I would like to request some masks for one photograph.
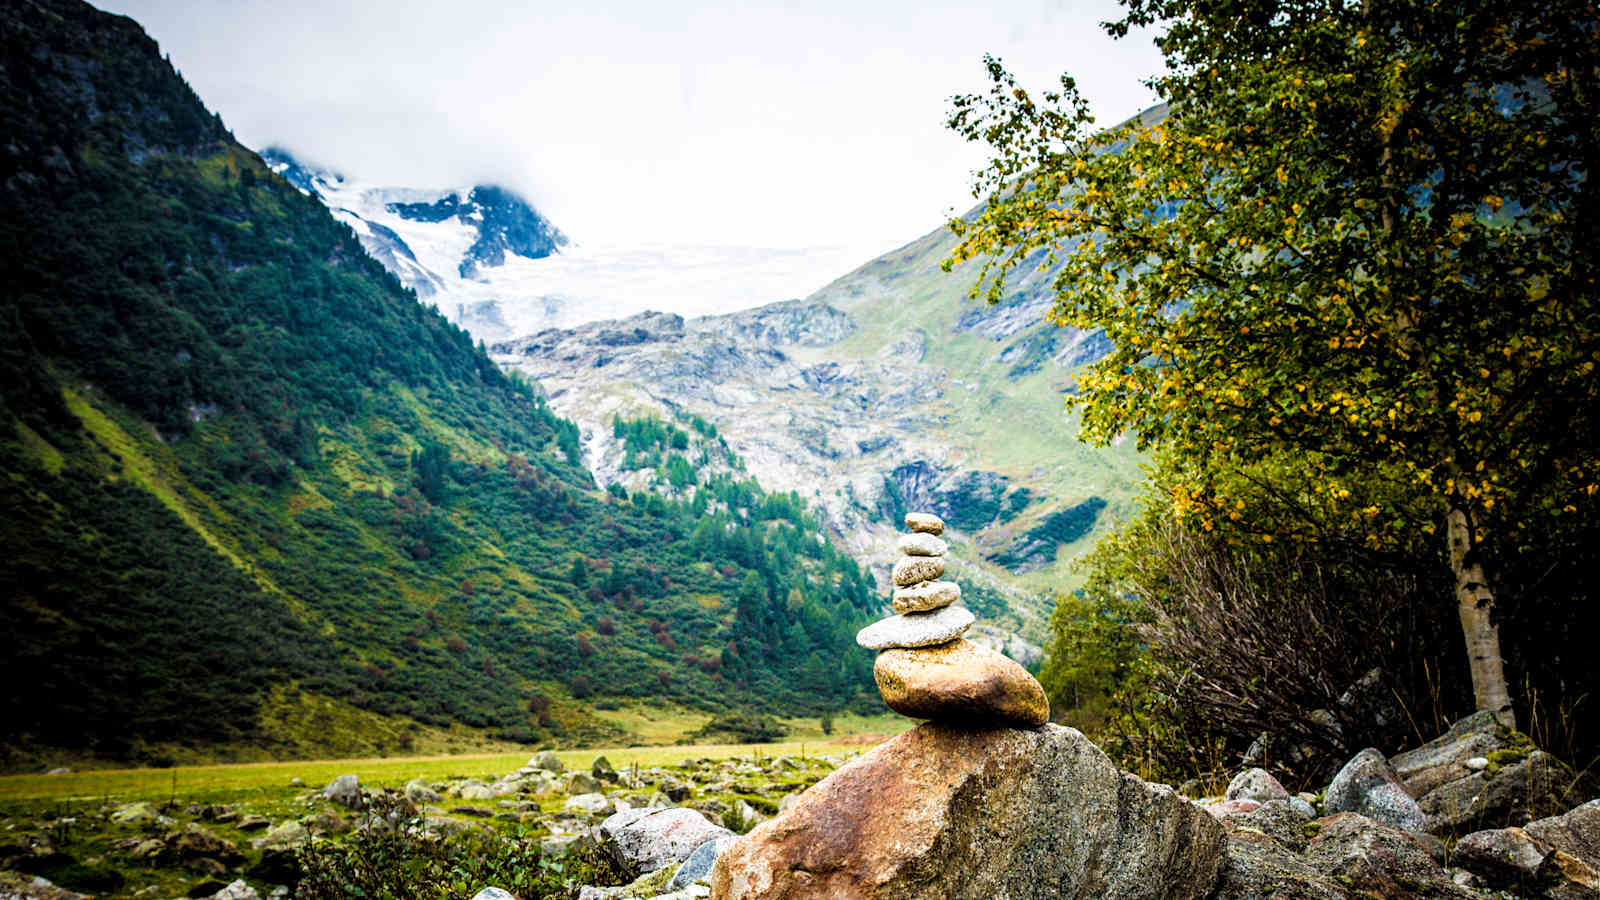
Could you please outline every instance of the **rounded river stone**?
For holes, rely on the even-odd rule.
[[[925,557],[937,557],[944,556],[949,548],[946,542],[930,534],[922,533],[914,533],[901,536],[897,541],[897,549],[902,555]]]
[[[887,706],[903,715],[953,724],[993,725],[1001,724],[1034,729],[1045,724],[1050,716],[1048,702],[1041,685],[1016,662],[996,651],[959,639],[936,646],[913,649],[889,649],[879,654],[874,666],[874,677]]]
[[[975,621],[974,615],[964,607],[949,606],[932,612],[897,615],[872,624],[858,632],[856,639],[859,645],[870,650],[880,650],[892,648],[917,648],[948,642],[964,633]]]
[[[939,578],[945,573],[946,565],[943,557],[931,556],[903,556],[895,563],[892,573],[893,583],[900,588]]]
[[[931,581],[897,589],[893,591],[892,603],[894,611],[899,614],[930,611],[949,606],[961,597],[961,589],[958,583],[947,581]]]
[[[909,513],[905,516],[904,523],[906,528],[913,532],[930,534],[936,536],[941,535],[944,530],[944,521],[939,517],[929,513]]]

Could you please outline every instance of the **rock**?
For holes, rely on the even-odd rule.
[[[418,777],[406,783],[404,790],[406,797],[414,803],[437,803],[443,799],[440,793],[428,782]]]
[[[666,890],[671,891],[685,890],[693,883],[709,879],[715,862],[738,839],[732,835],[724,835],[706,841],[696,848],[678,868],[666,886]]]
[[[1039,730],[997,729],[971,730],[930,722],[889,740],[805,791],[788,811],[756,828],[726,851],[713,867],[712,898],[764,900],[771,898],[973,898],[1017,900],[1092,896],[1109,900],[1201,898],[1210,893],[1223,862],[1224,831],[1218,823],[1165,786],[1148,784],[1117,769],[1098,748],[1075,730],[1050,724]]]
[[[464,833],[472,829],[474,824],[462,820],[443,816],[426,816],[424,820],[424,831],[443,836],[451,836]]]
[[[1288,799],[1288,804],[1308,820],[1317,818],[1317,812],[1314,806],[1307,800],[1299,796],[1295,796]]]
[[[599,781],[615,783],[619,780],[620,776],[606,757],[602,755],[595,759],[591,768],[591,776]]]
[[[603,791],[605,786],[596,778],[587,772],[571,772],[563,777],[562,789],[564,793],[574,794],[595,793]]]
[[[966,631],[976,619],[965,607],[950,606],[932,612],[897,615],[876,622],[859,631],[856,638],[858,645],[870,650],[925,647],[950,642]]]
[[[961,598],[961,589],[958,583],[946,581],[932,581],[920,583],[909,587],[895,589],[892,596],[892,605],[895,613],[900,614],[935,610],[949,606]]]
[[[896,550],[903,555],[915,557],[944,557],[948,551],[948,544],[939,538],[927,533],[914,533],[900,536],[896,543]]]
[[[484,888],[472,897],[471,900],[518,900],[515,896],[502,888],[490,886]]]
[[[57,776],[71,774],[73,770],[69,767],[58,767],[50,769],[48,772],[44,773],[49,776]]]
[[[1466,763],[1473,758],[1486,758],[1489,754],[1510,747],[1512,733],[1498,723],[1489,711],[1480,711],[1455,722],[1445,734],[1417,748],[1396,755],[1389,761],[1411,795],[1419,799],[1441,785],[1471,773]]]
[[[1324,798],[1324,809],[1330,815],[1346,812],[1353,812],[1408,831],[1421,831],[1427,822],[1427,816],[1406,791],[1397,774],[1378,750],[1369,748],[1362,751],[1342,768],[1328,788]]]
[[[731,836],[732,832],[711,823],[700,812],[680,807],[660,810],[632,809],[612,815],[598,827],[602,844],[625,871],[635,876],[682,862],[705,841],[718,837]]]
[[[59,887],[43,877],[27,875],[23,873],[0,869],[0,900],[92,900],[88,895],[81,894]]]
[[[250,842],[252,847],[257,850],[293,850],[303,846],[310,838],[309,832],[299,821],[287,820],[267,831],[262,837],[254,839]]]
[[[1321,819],[1318,834],[1308,843],[1306,859],[1320,872],[1344,883],[1360,895],[1391,898],[1409,897],[1468,898],[1476,896],[1454,884],[1426,847],[1412,834],[1374,819],[1353,813],[1344,813]]]
[[[1307,846],[1306,826],[1312,818],[1301,813],[1283,799],[1262,804],[1252,811],[1224,817],[1223,821],[1231,830],[1250,829],[1262,832],[1277,841],[1287,849],[1301,853]]]
[[[1264,769],[1252,768],[1240,773],[1230,782],[1225,795],[1226,800],[1248,799],[1263,803],[1289,799],[1289,794],[1277,779]]]
[[[226,875],[228,870],[220,861],[211,858],[202,857],[192,859],[184,863],[185,867],[197,873],[203,877],[220,879]]]
[[[1527,825],[1534,820],[1559,814],[1567,809],[1566,794],[1576,778],[1569,768],[1544,751],[1535,750],[1509,764],[1496,764],[1496,758],[1505,759],[1506,751],[1491,755],[1491,767],[1437,787],[1419,800],[1419,807],[1429,816],[1429,830],[1439,834],[1461,834],[1492,828]]]
[[[530,759],[528,764],[530,767],[554,773],[562,773],[566,768],[557,754],[552,751],[545,751]]]
[[[362,790],[357,776],[352,774],[340,775],[327,785],[322,792],[322,796],[329,801],[353,809],[362,807]]]
[[[1491,887],[1513,890],[1520,894],[1563,900],[1600,900],[1600,874],[1590,863],[1534,837],[1521,827],[1476,832],[1465,836],[1456,842],[1452,859],[1456,864],[1480,877]]]
[[[931,557],[903,556],[893,565],[892,578],[894,584],[901,587],[910,586],[920,582],[938,579],[944,575],[946,568],[944,557]]]
[[[943,521],[939,516],[929,513],[907,513],[904,518],[904,526],[913,533],[923,533],[935,536],[943,535],[945,526]]]
[[[228,884],[220,890],[210,895],[211,900],[260,900],[260,896],[256,890],[249,886],[244,880],[240,879]]]
[[[1262,804],[1257,801],[1248,799],[1223,800],[1203,807],[1207,813],[1220,820],[1225,820],[1251,813],[1260,808]]]
[[[110,817],[112,822],[122,824],[130,824],[157,820],[158,814],[153,805],[147,802],[124,803],[117,807]]]
[[[873,668],[874,677],[887,706],[905,716],[971,725],[1005,724],[1028,728],[1038,727],[1049,720],[1049,705],[1041,685],[1018,664],[995,651],[959,639],[936,646],[917,649],[888,649],[879,654]]]
[[[204,858],[214,859],[224,863],[232,864],[242,860],[243,856],[236,845],[195,823],[190,823],[184,830],[168,836],[168,842],[181,861],[188,862]]]
[[[1223,868],[1215,891],[1209,900],[1341,900],[1349,900],[1350,896],[1338,882],[1320,872],[1303,856],[1288,849],[1266,834],[1248,830],[1239,830],[1229,835]]]
[[[563,806],[564,811],[580,811],[591,814],[608,813],[612,811],[612,804],[603,794],[595,792],[576,795],[568,799]]]
[[[458,792],[459,797],[464,800],[475,801],[489,800],[494,798],[495,792],[488,786],[476,783],[470,783],[459,787]]]
[[[1471,757],[1465,761],[1464,765],[1468,770],[1475,771],[1481,771],[1487,768],[1490,764],[1489,760],[1485,757]]]
[[[1600,800],[1592,800],[1560,816],[1537,820],[1527,825],[1525,829],[1530,836],[1587,862],[1591,867],[1600,868]]]
[[[271,826],[271,820],[264,816],[252,814],[242,816],[239,820],[236,827],[241,831],[247,832],[265,829]]]

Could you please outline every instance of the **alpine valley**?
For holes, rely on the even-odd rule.
[[[884,608],[894,522],[913,507],[946,516],[977,639],[1034,663],[1052,597],[1073,585],[1069,560],[1128,508],[1138,459],[1131,449],[1081,446],[1061,402],[1073,366],[1103,351],[1103,339],[1045,323],[1048,273],[1027,272],[995,308],[963,302],[968,278],[938,270],[953,241],[943,227],[850,273],[809,297],[695,319],[613,303],[569,303],[539,287],[574,242],[514,192],[488,184],[443,191],[376,187],[303,163],[282,148],[252,153],[205,107],[134,21],[70,0],[18,0],[0,15],[9,64],[0,74],[8,137],[0,163],[0,245],[17,266],[0,291],[0,493],[4,506],[0,601],[13,639],[0,678],[32,687],[5,695],[0,760],[11,769],[59,759],[154,760],[344,755],[505,743],[568,744],[638,737],[639,721],[680,710],[805,715],[875,709],[870,657],[851,636]]]

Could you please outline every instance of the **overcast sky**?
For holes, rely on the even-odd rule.
[[[826,0],[787,8],[734,4],[688,6],[656,0],[561,4],[387,0],[103,0],[102,7],[135,17],[243,142],[258,149],[274,143],[374,182],[432,188],[495,180],[520,190],[575,239],[612,243],[638,241],[786,247],[845,245],[890,249],[938,226],[950,210],[970,207],[970,172],[983,162],[983,153],[944,128],[950,95],[986,88],[981,56],[995,52],[1032,88],[1048,88],[1063,70],[1073,74],[1104,125],[1132,115],[1154,101],[1140,81],[1159,69],[1159,56],[1145,35],[1112,42],[1096,24],[1118,12],[1113,3],[1027,0],[960,7],[917,2]]]

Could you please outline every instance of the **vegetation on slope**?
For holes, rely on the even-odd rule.
[[[320,204],[274,175],[207,111],[134,23],[71,0],[29,0],[0,13],[0,104],[10,144],[0,163],[0,253],[13,267],[0,292],[0,470],[5,509],[0,600],[16,641],[0,665],[6,749],[74,746],[117,758],[152,756],[157,745],[203,747],[248,741],[269,691],[286,687],[420,723],[482,727],[522,742],[593,737],[604,731],[566,701],[594,693],[665,698],[700,707],[763,705],[796,712],[839,708],[867,686],[869,661],[843,650],[871,604],[869,578],[818,537],[814,519],[747,482],[709,487],[681,500],[603,496],[577,462],[577,429],[550,413],[532,386],[505,378],[469,338],[399,285]]]

